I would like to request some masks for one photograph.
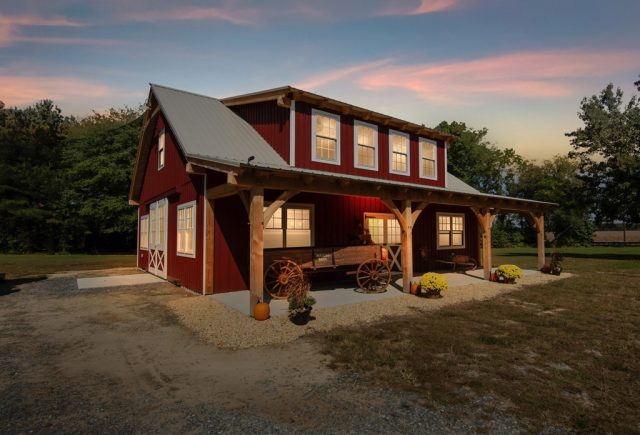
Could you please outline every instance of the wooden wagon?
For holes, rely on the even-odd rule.
[[[310,273],[331,270],[344,270],[348,275],[355,274],[358,287],[361,291],[372,293],[385,291],[391,280],[391,271],[386,256],[385,250],[379,245],[359,245],[355,246],[320,248],[294,248],[272,249],[264,250],[265,269],[264,288],[274,299],[283,299],[288,296],[290,285],[298,280],[303,279],[305,273]]]

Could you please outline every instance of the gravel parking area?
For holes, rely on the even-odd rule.
[[[211,298],[195,296],[173,300],[167,304],[175,313],[180,322],[200,336],[203,340],[225,348],[247,348],[256,346],[286,343],[308,334],[318,331],[326,331],[337,327],[374,322],[386,317],[432,311],[453,304],[476,300],[482,300],[520,289],[524,286],[536,284],[569,277],[571,275],[566,273],[559,277],[548,275],[526,276],[517,283],[512,285],[482,282],[453,288],[444,293],[442,299],[427,299],[405,294],[387,299],[313,310],[313,319],[305,326],[298,326],[291,323],[286,316],[273,317],[265,321],[259,322]]]

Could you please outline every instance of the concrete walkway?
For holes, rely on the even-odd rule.
[[[384,293],[368,294],[357,292],[355,287],[350,286],[351,282],[346,282],[315,285],[310,294],[317,300],[314,310],[344,305],[353,304],[397,297],[402,296],[402,279],[400,275],[394,280]],[[250,315],[249,308],[250,292],[246,290],[223,293],[207,296],[226,305],[246,315]],[[456,273],[452,272],[442,274],[447,278],[450,288],[458,287],[475,284],[481,284],[485,282],[483,278],[483,269],[473,271]],[[287,300],[270,300],[270,316],[287,316],[288,304]],[[541,275],[541,272],[532,270],[522,270],[525,277]],[[422,275],[416,275],[412,281],[419,282]]]
[[[107,276],[91,278],[78,278],[77,283],[78,289],[88,289],[122,286],[127,286],[147,284],[162,283],[166,281],[149,273],[140,273],[142,274],[121,275]]]

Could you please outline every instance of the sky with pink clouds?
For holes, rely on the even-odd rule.
[[[581,98],[598,92],[611,81],[632,95],[640,70],[640,0],[325,0],[316,2],[297,0],[187,0],[28,0],[14,1],[0,0],[0,100],[11,106],[24,106],[44,98],[53,99],[66,113],[81,115],[115,106],[142,104],[151,82],[218,97],[224,97],[288,84],[431,127],[443,120],[460,120],[475,128],[488,127],[491,140],[500,147],[512,147],[526,157],[542,159],[570,150],[565,133],[581,125],[576,115]]]

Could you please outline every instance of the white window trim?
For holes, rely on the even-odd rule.
[[[157,161],[158,159],[158,170],[160,170],[164,168],[166,161],[166,148],[165,129],[162,129],[159,135],[158,140]],[[160,155],[161,149],[163,154],[162,164],[159,162],[161,162]],[[160,146],[161,142],[162,144],[162,149]]]
[[[437,142],[433,140],[425,138],[419,138],[419,174],[420,178],[431,180],[438,180],[438,151]],[[434,145],[434,164],[435,174],[433,177],[429,176],[423,174],[423,167],[422,163],[423,159],[423,153],[422,144],[425,143],[430,143]]]
[[[374,218],[388,220],[394,220],[399,222],[396,216],[392,213],[391,213],[364,212],[364,229],[369,230],[368,218]],[[388,227],[385,222],[383,230],[383,237],[387,242],[389,238]],[[388,246],[400,246],[401,243],[394,244],[388,243],[384,243],[381,245]]]
[[[191,258],[196,258],[196,251],[197,243],[196,245],[197,231],[197,204],[195,200],[189,202],[178,205],[176,209],[176,255],[179,256]],[[193,224],[193,230],[192,245],[193,253],[187,253],[179,251],[179,210],[188,208],[193,207],[194,209],[192,214]]]
[[[148,251],[149,249],[149,241],[150,217],[149,213],[145,214],[147,215],[140,216],[139,223],[139,238],[138,245],[140,250],[143,250]],[[147,238],[146,242],[147,246],[145,247],[142,246],[142,232],[141,230],[142,226],[142,222],[145,218],[146,219],[147,225]]]
[[[312,154],[312,161],[321,163],[337,165],[341,165],[341,142],[340,140],[341,132],[340,115],[322,111],[318,109],[312,108],[311,132],[312,136],[311,138]],[[316,115],[320,115],[332,118],[336,120],[336,161],[321,159],[316,156]]]
[[[464,249],[466,246],[467,233],[466,226],[466,215],[463,213],[456,213],[440,212],[436,212],[436,238],[437,250],[453,250]],[[439,216],[459,216],[463,218],[463,231],[462,229],[463,244],[459,246],[441,246],[439,240],[439,232],[440,234],[439,225]]]
[[[283,210],[291,208],[304,208],[310,210],[310,229],[311,233],[310,238],[310,247],[315,247],[315,204],[307,203],[291,203],[287,202],[279,208]],[[285,212],[282,215],[282,248],[264,248],[267,249],[282,249],[287,248],[286,243],[287,218]],[[265,200],[264,206],[265,208],[269,206],[272,202],[266,202]],[[267,222],[265,222],[266,227]]]
[[[374,171],[378,171],[378,163],[379,159],[378,152],[378,126],[376,125],[357,120],[354,120],[354,167],[361,169]],[[374,166],[370,166],[360,165],[358,161],[358,127],[362,126],[374,129],[374,142],[373,146],[374,150]]]
[[[390,129],[389,130],[388,137],[389,159],[388,163],[389,173],[394,174],[406,176],[410,176],[411,168],[411,154],[410,149],[411,145],[410,134]],[[393,170],[393,150],[391,136],[396,135],[402,136],[407,138],[407,168],[406,172],[399,171]]]

